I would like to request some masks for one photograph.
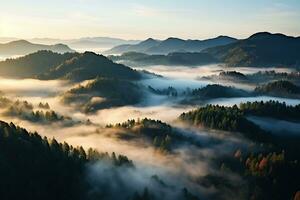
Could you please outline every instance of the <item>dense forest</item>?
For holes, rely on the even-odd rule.
[[[249,96],[249,93],[243,90],[232,87],[219,85],[220,84],[211,84],[213,85],[208,85],[202,88],[192,90],[191,95],[196,98],[205,99],[217,98],[228,97],[226,98],[235,97],[242,97]]]
[[[121,155],[117,157],[114,153],[111,156],[106,153],[100,153],[92,149],[86,151],[81,147],[74,147],[65,143],[59,143],[54,139],[43,138],[36,133],[31,133],[22,128],[18,127],[13,124],[8,124],[4,122],[0,122],[0,175],[1,179],[0,188],[1,199],[80,199],[98,199],[96,197],[101,198],[105,192],[100,190],[92,197],[88,192],[91,187],[85,179],[85,167],[87,163],[102,162],[110,162],[114,166],[124,166],[133,167],[132,162],[126,157]]]
[[[45,73],[53,67],[54,67],[65,61],[70,59],[75,56],[80,55],[77,53],[69,53],[61,54],[50,51],[42,50],[44,51],[38,51],[34,53],[21,57],[13,59],[9,59],[0,62],[0,75],[5,77],[24,78],[32,78],[40,74]]]
[[[255,88],[255,92],[259,94],[271,95],[272,96],[291,97],[299,98],[300,96],[300,87],[296,85],[289,81],[281,80],[280,81],[276,81],[265,84],[266,85],[259,86]]]
[[[119,106],[136,104],[140,102],[142,97],[142,91],[138,85],[129,81],[125,80],[116,79],[110,78],[99,78],[99,77],[94,80],[83,86],[81,85],[71,89],[63,94],[63,102],[68,105],[71,103],[77,105],[78,109],[79,109],[85,112],[92,112],[96,111],[100,109]]]
[[[271,117],[274,118],[286,120],[300,120],[300,104],[294,106],[286,105],[286,103],[281,103],[277,101],[271,101],[273,100],[265,102],[262,101],[258,102],[259,101],[242,103],[238,106],[245,114],[259,116]]]
[[[120,138],[125,139],[131,139],[135,138],[144,137],[149,141],[151,145],[160,150],[166,152],[171,150],[172,144],[172,143],[176,142],[174,141],[179,139],[179,137],[172,128],[171,126],[158,120],[154,120],[145,118],[143,119],[133,120],[129,120],[125,122],[116,124],[114,125],[110,124],[105,127],[108,128],[121,129],[126,131],[126,133],[124,133],[120,134]]]
[[[206,80],[217,82],[223,81],[237,83],[235,82],[241,83],[245,83],[257,85],[258,84],[263,84],[271,82],[280,81],[289,81],[293,83],[294,84],[299,85],[300,83],[300,73],[298,72],[279,72],[272,70],[268,71],[259,71],[255,73],[249,74],[244,74],[240,72],[234,71],[223,71],[216,75],[212,75],[208,76],[198,77],[199,80]]]
[[[97,78],[95,77],[99,76],[107,78],[112,78],[130,80],[139,80],[141,77],[140,73],[126,66],[121,64],[117,64],[113,62],[104,56],[91,52],[86,52],[75,56],[72,58],[49,70],[49,72],[43,74],[37,78],[44,79],[65,79],[77,82]]]
[[[185,134],[184,130],[178,128],[174,128],[174,127],[166,123],[159,120],[155,120],[146,118],[142,119],[133,120],[127,120],[126,122],[114,124],[110,124],[106,125],[106,129],[112,129],[120,134],[116,134],[118,139],[127,140],[132,140],[136,139],[137,140],[141,139],[149,145],[160,151],[162,153],[173,153],[177,149],[187,144],[191,146],[191,145],[201,147],[201,141],[194,139],[193,134]]]
[[[182,113],[179,118],[181,120],[192,124],[196,126],[202,125],[202,126],[214,129],[224,130],[227,131],[240,132],[249,138],[255,140],[264,141],[267,139],[267,135],[265,131],[264,131],[258,126],[251,121],[247,120],[243,112],[236,105],[232,107],[228,107],[216,105],[206,105],[208,106],[198,108],[198,109],[186,113]]]
[[[240,132],[255,142],[251,148],[245,149],[238,149],[231,155],[224,155],[214,161],[219,165],[222,174],[231,174],[229,173],[239,174],[245,182],[239,185],[238,190],[245,195],[245,199],[253,199],[257,200],[274,199],[278,200],[295,198],[299,192],[299,180],[300,176],[299,169],[300,168],[299,161],[299,136],[290,137],[278,137],[269,135],[268,132],[263,131],[257,126],[247,120],[246,115],[252,115],[270,117],[287,120],[295,120],[299,121],[299,105],[293,106],[289,106],[284,103],[280,103],[276,101],[270,101],[266,102],[252,102],[242,103],[238,106],[228,107],[209,105],[187,113],[183,113],[180,117],[180,119],[194,125],[200,125],[211,128]],[[220,191],[219,196],[231,190],[237,189],[233,182],[224,175],[208,175],[198,180],[203,185],[209,187],[214,186]]]
[[[292,199],[296,200],[297,190],[299,194],[299,186],[300,170],[299,155],[291,155],[291,153],[297,149],[284,150],[279,148],[274,148],[276,149],[260,152],[254,152],[250,153],[239,150],[236,151],[233,156],[224,158],[220,162],[220,169],[225,173],[238,173],[248,183],[239,187],[242,191],[244,186],[248,190],[247,199],[263,200],[268,199],[280,200],[287,199]]]

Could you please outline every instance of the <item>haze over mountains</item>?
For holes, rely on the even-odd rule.
[[[220,63],[225,63],[227,66],[234,67],[299,67],[300,63],[300,37],[293,37],[278,33],[274,34],[266,32],[260,32],[254,34],[248,38],[239,40],[225,36],[221,36],[216,38],[205,40],[184,40],[176,38],[169,38],[163,41],[155,40],[150,38],[136,45],[123,45],[117,46],[105,52],[108,54],[124,54],[119,57],[111,57],[114,59],[125,61],[127,60],[135,62],[142,65],[157,64],[165,64],[167,58],[160,57],[158,62],[158,56],[148,56],[145,54],[154,55],[165,55],[170,58],[170,53],[178,52],[182,53],[177,55],[177,59],[173,56],[172,60],[190,60],[191,56],[187,54],[182,54],[184,52],[194,53],[197,52],[200,60],[204,61],[212,58]],[[136,52],[135,54],[131,52]]]
[[[25,40],[16,40],[18,41],[7,42],[9,43],[0,44],[0,55],[8,55],[6,56],[13,55],[23,55],[33,53],[40,50],[48,50],[59,53],[74,52],[74,50],[73,50],[66,45],[62,44],[49,45],[37,44],[32,43]]]
[[[218,36],[220,37],[204,40],[185,40],[177,38],[170,38],[161,41],[150,38],[135,45],[129,45],[129,44],[117,46],[105,52],[105,53],[110,54],[121,54],[127,52],[133,51],[150,54],[168,54],[174,52],[199,52],[207,48],[223,45],[229,44],[235,42],[237,39],[226,36]]]
[[[47,38],[35,38],[25,39],[28,41],[32,43],[42,44],[45,45],[52,45],[60,43],[68,45],[71,48],[77,50],[86,49],[84,50],[91,49],[106,49],[111,48],[118,45],[127,44],[136,44],[141,41],[137,40],[126,40],[118,38],[106,37],[81,37],[83,38],[73,39],[67,39]],[[0,37],[0,43],[6,43],[14,41],[20,40],[19,38],[7,37]],[[42,49],[45,50],[47,49]]]

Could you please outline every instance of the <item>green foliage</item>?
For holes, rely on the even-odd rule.
[[[30,103],[26,101],[13,101],[7,98],[2,96],[1,98],[0,96],[0,107],[5,109],[4,110],[3,114],[7,116],[16,117],[20,119],[29,121],[37,123],[46,123],[63,122],[66,124],[74,124],[78,122],[73,121],[71,117],[60,115],[58,114],[54,111],[48,109],[50,108],[48,103],[42,104],[41,102],[38,106],[38,107],[43,109],[47,109],[46,111],[42,110],[34,110],[34,106]]]
[[[213,85],[208,85],[202,88],[192,90],[191,95],[198,98],[208,99],[213,98],[232,97],[236,97],[247,96],[249,95],[246,91],[232,87],[224,86],[216,84],[211,84]]]
[[[129,131],[134,133],[137,136],[141,136],[145,137],[150,140],[153,146],[162,151],[170,151],[171,149],[172,144],[173,140],[179,139],[179,135],[175,134],[170,125],[164,123],[159,120],[153,120],[145,118],[141,120],[127,120],[126,122],[120,123],[114,125],[110,124],[105,127],[108,128],[118,128],[125,129]]]
[[[7,77],[24,78],[32,78],[40,74],[45,73],[51,69],[52,67],[56,66],[65,61],[79,54],[77,53],[67,53],[63,54],[55,53],[50,51],[42,50],[44,51],[39,51],[35,53],[30,54],[23,57],[18,58],[14,59],[8,59],[5,61],[0,62],[0,75],[3,76]]]
[[[300,97],[300,87],[296,85],[289,81],[283,80],[279,80],[281,81],[275,81],[255,88],[255,92],[259,94],[264,94],[276,96],[299,97]]]
[[[252,139],[257,140],[265,140],[266,135],[265,135],[263,130],[262,130],[256,125],[245,118],[244,112],[239,109],[236,105],[232,107],[227,107],[216,105],[208,105],[205,107],[201,107],[196,110],[186,113],[182,113],[179,118],[180,120],[188,122],[196,126],[201,125],[206,127],[228,131],[234,131],[243,133],[246,136]]]
[[[38,77],[44,79],[65,79],[77,82],[87,80],[93,79],[99,76],[107,78],[111,78],[129,80],[137,80],[141,78],[141,75],[136,71],[124,65],[115,63],[105,57],[106,56],[96,54],[91,52],[86,52],[75,56],[68,60],[53,68],[48,72]]]
[[[110,160],[114,165],[119,166],[123,165],[128,166],[132,166],[132,162],[126,157],[121,155],[116,157],[114,153],[111,157],[106,153],[100,153],[90,148],[87,152],[81,147],[74,147],[65,143],[60,143],[53,139],[50,140],[45,137],[43,138],[36,133],[30,133],[23,129],[12,124],[8,124],[4,122],[0,122],[0,178],[1,176],[0,189],[1,199],[43,199],[47,200],[58,199],[87,199],[87,194],[90,188],[85,179],[85,165],[90,162]]]
[[[136,104],[139,103],[142,97],[142,93],[139,86],[129,81],[117,79],[105,78],[98,78],[92,81],[86,85],[77,87],[72,89],[68,91],[63,95],[63,99],[64,103],[68,104],[73,103],[77,104],[79,109],[81,109],[85,112],[92,112],[96,111],[100,109],[119,106]]]
[[[239,107],[246,114],[250,115],[263,116],[281,119],[288,120],[300,120],[300,105],[292,106],[286,105],[286,103],[281,103],[277,101],[275,101],[269,100],[271,101],[263,102],[264,101],[258,102],[259,101],[253,102],[241,103]]]
[[[240,155],[228,160],[228,158],[222,165],[224,166],[226,163],[227,168],[234,172],[238,173],[247,181],[248,187],[248,198],[257,200],[272,199],[280,200],[283,199],[291,199],[296,191],[299,189],[299,182],[300,174],[299,167],[300,169],[299,156],[285,155],[290,153],[283,151],[279,152],[273,151],[267,151],[269,152],[257,153],[252,153],[249,155]]]

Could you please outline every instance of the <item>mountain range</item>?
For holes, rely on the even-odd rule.
[[[8,56],[13,55],[23,55],[33,53],[40,50],[47,50],[59,53],[74,52],[74,50],[73,50],[66,45],[62,44],[49,45],[37,44],[29,42],[25,40],[16,40],[18,41],[7,42],[9,43],[0,44],[0,55],[4,55]]]
[[[219,46],[207,49],[205,52],[210,54],[219,59],[220,61],[225,63],[229,66],[260,67],[275,67],[279,66],[286,67],[299,67],[300,63],[300,37],[294,37],[288,36],[281,34],[274,34],[266,32],[260,32],[253,35],[246,39],[238,41],[234,43],[222,46]]]
[[[188,52],[178,52],[170,53],[166,55],[150,55],[142,53],[134,52],[128,52],[118,56],[108,56],[108,58],[114,61],[130,66],[138,66],[159,65],[174,66],[178,65],[183,66],[193,66],[211,64],[220,62],[215,58],[214,57],[207,53],[195,52],[194,53]]]
[[[46,38],[35,38],[25,39],[28,41],[32,43],[36,43],[40,44],[49,45],[57,44],[59,43],[68,45],[69,47],[73,49],[78,50],[85,49],[83,50],[91,49],[89,50],[96,49],[102,49],[100,48],[106,49],[111,48],[118,45],[127,44],[136,44],[140,42],[139,40],[126,40],[118,38],[106,37],[81,37],[83,38],[73,39],[66,39]],[[0,37],[0,43],[5,43],[20,40],[19,38],[7,37]]]
[[[107,54],[122,54],[122,53],[135,51],[136,52],[151,54],[167,54],[175,52],[199,52],[207,48],[223,45],[226,45],[237,41],[237,39],[226,36],[218,36],[220,37],[204,40],[185,40],[177,38],[170,38],[161,41],[150,38],[137,44],[131,45],[129,44],[117,46],[105,52]]]

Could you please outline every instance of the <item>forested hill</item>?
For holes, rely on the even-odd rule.
[[[209,53],[214,56],[218,58],[225,63],[230,66],[255,67],[275,67],[279,66],[296,67],[300,65],[300,37],[292,37],[281,34],[273,34],[266,32],[260,32],[262,33],[257,33],[244,40],[240,40],[234,43],[223,46],[215,47],[205,50],[205,52]]]
[[[65,143],[59,143],[54,139],[49,140],[45,137],[43,138],[36,133],[28,133],[25,129],[18,127],[11,123],[10,124],[0,121],[0,175],[1,179],[0,186],[0,199],[33,199],[54,200],[52,199],[63,200],[68,199],[77,200],[88,199],[88,193],[91,189],[86,180],[84,172],[86,164],[97,161],[101,162],[109,161],[115,166],[132,166],[132,162],[125,156],[120,156],[116,157],[114,153],[111,157],[106,153],[100,153],[90,148],[87,152],[81,147],[74,147]]]
[[[115,63],[103,56],[91,52],[79,53],[69,53],[61,54],[48,51],[40,51],[21,57],[0,62],[0,75],[4,77],[21,78],[36,78],[48,80],[53,79],[64,79],[74,81],[79,81],[96,78],[97,76],[130,80],[137,80],[141,78],[140,73],[124,65]]]
[[[109,78],[113,78],[129,80],[137,80],[141,78],[140,73],[124,65],[115,63],[105,57],[106,56],[96,54],[92,52],[85,52],[74,57],[62,63],[56,67],[51,69],[50,71],[38,77],[44,79],[65,79],[75,81],[81,81],[95,78],[98,76]]]
[[[227,107],[216,105],[206,105],[208,106],[198,108],[198,109],[186,113],[182,113],[179,118],[180,120],[197,126],[201,125],[209,128],[223,130],[228,131],[239,132],[251,139],[259,141],[266,141],[267,139],[265,132],[257,125],[250,121],[246,119],[243,112],[236,105],[232,107]]]
[[[61,54],[50,51],[42,50],[44,51],[40,51],[33,53],[29,54],[25,56],[13,59],[9,59],[0,62],[0,75],[4,77],[23,78],[31,78],[35,76],[46,72],[52,68],[52,67],[56,66],[65,61],[72,58],[73,57],[79,55],[78,53],[69,53]]]
[[[36,44],[29,42],[25,40],[16,40],[18,41],[13,41],[8,43],[2,44],[0,44],[0,55],[23,55],[33,53],[40,50],[48,50],[59,53],[74,52],[74,50],[70,49],[67,45],[61,44],[50,45]]]
[[[296,85],[289,81],[283,80],[279,80],[281,81],[276,81],[265,84],[261,86],[256,87],[255,90],[256,93],[261,94],[275,96],[285,97],[300,98],[300,87]]]
[[[72,104],[76,106],[80,110],[84,112],[94,112],[100,109],[119,106],[130,105],[136,104],[140,102],[143,96],[141,88],[136,84],[129,81],[125,80],[106,78],[96,78],[84,86],[75,87],[64,93],[62,98],[64,103],[68,105]]]

